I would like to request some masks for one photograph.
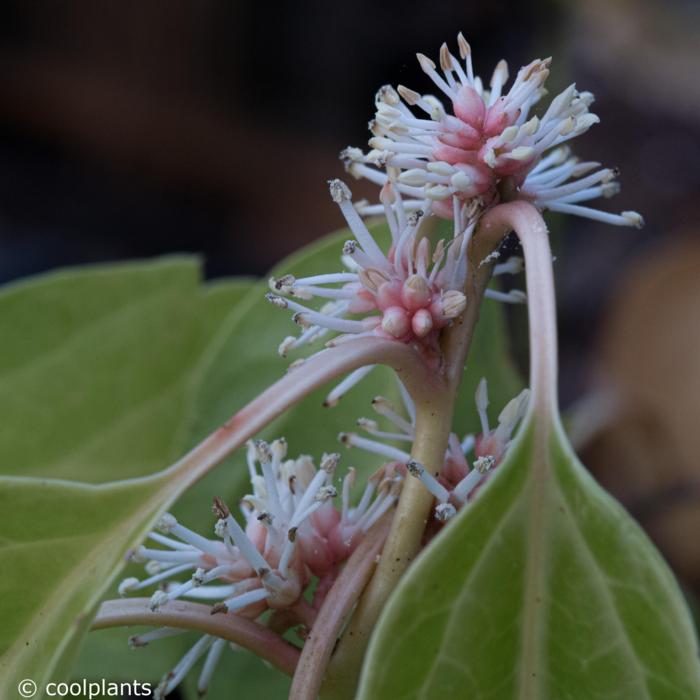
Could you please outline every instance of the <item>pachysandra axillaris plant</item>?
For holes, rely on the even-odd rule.
[[[76,597],[59,586],[58,602],[88,614],[82,629],[55,613],[45,637],[37,621],[30,640],[43,644],[48,673],[70,675],[62,652],[80,639],[120,558],[134,564],[118,586],[118,598],[101,603],[91,624],[95,630],[140,626],[123,638],[146,656],[168,640],[181,640],[179,656],[164,667],[155,695],[205,693],[219,676],[232,694],[239,682],[226,673],[248,649],[291,678],[290,698],[317,698],[700,698],[700,669],[693,625],[671,572],[632,520],[592,481],[573,454],[560,423],[557,404],[557,350],[552,259],[543,211],[562,212],[617,226],[642,226],[637,212],[608,213],[587,203],[617,193],[616,171],[573,157],[568,144],[599,120],[590,110],[594,97],[571,86],[547,102],[544,98],[550,60],[536,60],[520,69],[509,87],[508,65],[500,61],[487,86],[473,71],[470,46],[459,34],[457,57],[443,44],[438,64],[419,53],[418,60],[439,96],[399,86],[378,89],[368,149],[348,148],[341,154],[349,175],[377,184],[377,201],[355,202],[347,182],[330,180],[330,194],[348,225],[347,239],[306,271],[303,257],[271,278],[267,292],[253,286],[228,336],[240,349],[241,373],[259,352],[242,329],[247,319],[268,312],[281,329],[294,320],[300,332],[280,334],[276,353],[293,356],[287,372],[165,471],[94,489],[100,498],[116,498],[121,527],[103,545],[105,573]],[[476,338],[498,303],[528,304],[530,387],[501,390],[511,372],[493,337]],[[196,482],[239,448],[245,455],[247,484],[236,493],[208,492],[187,522],[167,510]],[[335,441],[325,442],[323,423],[302,430],[310,441],[300,444],[296,433],[261,436],[271,422],[290,415],[305,423],[300,401],[323,386],[328,426],[339,415],[345,423]],[[5,693],[33,667],[20,645],[26,614],[16,625],[17,639],[8,639],[1,687]],[[372,418],[349,414],[353,394],[370,391]],[[492,288],[492,279],[525,272],[526,291]],[[513,231],[521,243],[516,256],[500,245]],[[12,481],[14,500],[28,482]],[[500,399],[488,401],[494,385]]]

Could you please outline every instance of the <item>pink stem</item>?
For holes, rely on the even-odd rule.
[[[392,519],[388,514],[372,528],[349,559],[335,583],[324,600],[310,633],[306,639],[294,676],[289,698],[291,700],[314,700],[318,697],[326,667],[333,651],[338,637],[347,616],[369,581],[389,530]]]
[[[545,415],[557,414],[557,336],[555,298],[551,251],[546,224],[538,210],[526,201],[515,201],[499,205],[488,211],[481,219],[477,235],[472,239],[473,247],[469,254],[472,260],[477,264],[496,248],[505,235],[512,230],[519,236],[524,252],[528,299],[530,362],[530,382],[532,394],[532,408],[538,407],[546,409]]]
[[[340,375],[369,364],[385,364],[391,366],[400,376],[411,393],[419,396],[430,393],[432,383],[423,362],[413,349],[400,342],[378,338],[364,338],[347,342],[321,352],[307,360],[302,366],[289,371],[286,375],[269,387],[167,470],[173,478],[163,500],[171,502],[241,445],[286,410],[311,392]]]
[[[162,606],[156,611],[150,610],[150,600],[146,598],[108,600],[102,604],[92,625],[93,630],[132,625],[162,626],[196,630],[204,634],[214,635],[248,649],[288,675],[293,675],[300,656],[299,650],[265,627],[248,619],[234,615],[211,615],[211,607],[202,604],[180,601],[172,601]]]

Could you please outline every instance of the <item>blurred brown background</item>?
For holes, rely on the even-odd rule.
[[[342,224],[327,195],[326,179],[343,174],[336,155],[345,145],[363,145],[377,87],[386,82],[429,88],[413,57],[417,49],[433,56],[462,29],[472,43],[477,71],[486,78],[501,55],[509,60],[512,72],[536,56],[553,55],[552,93],[573,81],[596,94],[601,123],[576,145],[580,155],[622,168],[623,193],[606,204],[613,210],[638,209],[648,222],[642,231],[612,228],[591,221],[551,218],[557,252],[563,404],[572,405],[584,460],[653,535],[688,587],[700,592],[700,322],[700,81],[696,78],[700,55],[700,3],[696,0],[635,0],[440,2],[267,3],[224,0],[80,0],[36,2],[4,0],[0,14],[0,282],[61,266],[186,251],[202,252],[208,276],[263,272],[285,254]]]

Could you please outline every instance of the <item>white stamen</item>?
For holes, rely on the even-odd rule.
[[[162,694],[167,695],[175,689],[199,659],[207,650],[214,641],[213,637],[209,635],[203,635],[195,644],[182,658],[171,672],[165,676],[158,689],[162,688]]]
[[[485,292],[485,297],[491,299],[503,302],[504,303],[519,304],[523,304],[527,303],[527,297],[526,293],[520,290],[512,290],[508,292],[503,292],[491,289],[487,289]]]
[[[194,565],[189,563],[185,563],[178,566],[170,567],[159,573],[141,581],[135,578],[128,578],[121,582],[118,590],[119,594],[123,596],[127,593],[142,589],[178,574],[193,569]]]
[[[347,447],[356,447],[372,453],[380,455],[396,461],[405,462],[411,458],[409,454],[399,449],[376,441],[363,438],[354,433],[341,433],[337,438]]]
[[[475,401],[482,428],[482,433],[485,437],[490,432],[489,427],[488,415],[486,411],[489,403],[488,396],[488,392],[486,379],[482,378],[478,384],[475,396]]]
[[[439,503],[435,508],[435,517],[438,521],[444,522],[450,519],[456,515],[456,508],[452,504],[448,503]]]
[[[265,588],[258,588],[225,600],[220,606],[214,606],[213,612],[219,612],[219,611],[231,613],[237,611],[268,598],[270,594]]]
[[[474,434],[467,434],[463,439],[461,443],[461,448],[462,452],[466,455],[472,450],[473,450],[476,442]]]
[[[472,469],[457,485],[453,490],[453,496],[461,503],[465,503],[472,492],[479,484],[483,479],[485,475],[476,469]]]
[[[414,429],[413,424],[402,417],[397,413],[395,408],[389,400],[380,396],[378,396],[372,399],[372,407],[378,414],[386,418],[400,430],[408,435],[413,435]]]
[[[418,462],[414,460],[407,460],[406,466],[411,475],[419,479],[429,492],[440,502],[447,502],[449,499],[449,493],[445,487],[441,485],[433,475],[426,471],[424,467]]]
[[[208,652],[207,656],[197,683],[197,691],[200,696],[206,693],[213,674],[226,644],[226,640],[222,639],[216,639],[211,646]]]
[[[148,536],[150,539],[173,549],[184,550],[190,551],[194,548],[190,545],[164,536],[164,535],[151,531]]]
[[[230,513],[225,519],[228,532],[244,558],[249,562],[253,569],[257,571],[271,569],[265,559],[248,537],[245,532]]]

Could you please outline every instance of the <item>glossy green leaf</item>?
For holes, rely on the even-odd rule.
[[[160,503],[153,499],[160,485],[157,479],[144,480],[131,484],[99,486],[57,481],[6,477],[0,484],[0,507],[4,515],[0,530],[3,575],[0,579],[0,613],[3,623],[0,629],[0,641],[3,654],[0,658],[0,696],[13,697],[19,680],[30,677],[42,687],[47,681],[64,679],[82,637],[87,630],[92,614],[107,583],[123,557],[125,542],[141,537],[146,524]]]
[[[154,471],[164,467],[184,450],[191,399],[205,351],[232,303],[243,294],[247,285],[238,283],[202,289],[196,260],[175,258],[154,262],[64,271],[7,287],[0,296],[0,321],[5,342],[0,350],[0,379],[4,399],[0,408],[0,456],[2,472],[14,475],[0,477],[0,560],[3,572],[0,582],[0,697],[14,697],[17,680],[30,677],[38,683],[65,678],[100,597],[120,566],[127,546],[140,539],[163,501],[160,491],[168,481]],[[119,477],[141,477],[114,482]]]
[[[66,479],[96,483],[153,473],[180,455],[186,443],[192,390],[196,388],[197,364],[233,299],[215,289],[205,294],[199,284],[199,268],[195,260],[167,259],[154,263],[87,268],[83,271],[63,271],[6,287],[0,297],[0,331],[4,340],[0,350],[0,389],[4,398],[0,408],[0,473]]]
[[[365,700],[460,697],[472,700],[580,700],[688,700],[700,698],[700,668],[697,641],[685,603],[669,569],[635,522],[596,484],[574,456],[559,426],[550,430],[530,419],[505,461],[481,493],[422,554],[390,600],[369,649],[358,698]]]

